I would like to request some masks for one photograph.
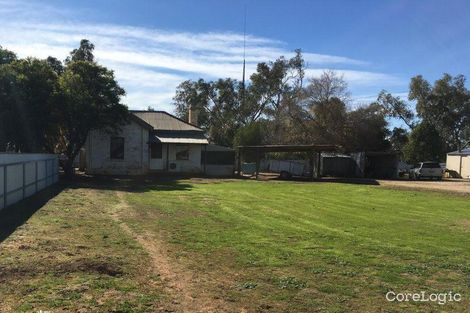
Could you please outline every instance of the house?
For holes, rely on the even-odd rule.
[[[187,122],[163,111],[130,111],[130,123],[123,125],[117,134],[111,134],[103,130],[94,130],[90,132],[85,146],[86,154],[86,172],[90,174],[135,175],[140,175],[157,172],[204,173],[206,166],[201,157],[203,152],[207,149],[208,141],[202,129],[197,126],[196,113],[190,110],[189,121]]]
[[[452,171],[456,173],[462,178],[470,178],[470,148],[469,148],[458,151],[451,152],[447,154],[446,162],[446,166],[447,170]]]

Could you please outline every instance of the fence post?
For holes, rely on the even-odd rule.
[[[35,164],[35,193],[39,192],[38,191],[38,162],[36,159]]]
[[[23,195],[22,198],[25,199],[26,195],[26,172],[25,174],[26,168],[26,162],[24,162],[22,163],[23,177],[22,179],[23,183],[22,191]]]
[[[48,174],[49,176],[48,171],[49,173],[48,168],[48,163],[49,163],[47,159],[45,159],[45,184],[46,188],[48,185]]]
[[[7,206],[7,166],[9,165],[4,165],[4,182],[4,186],[3,195],[4,205],[3,209],[5,209]]]

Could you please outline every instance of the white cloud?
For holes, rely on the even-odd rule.
[[[381,84],[389,86],[399,85],[403,82],[400,79],[392,75],[381,73],[367,71],[353,70],[334,69],[334,71],[343,76],[350,86],[354,87],[364,85],[379,85]],[[325,71],[330,69],[328,68],[322,68],[318,69],[306,69],[306,77],[318,77]]]
[[[0,35],[0,45],[16,52],[21,57],[32,56],[44,58],[50,55],[63,60],[71,50],[76,47],[82,38],[87,38],[96,45],[95,54],[99,62],[115,70],[119,83],[128,91],[124,101],[132,108],[146,108],[152,106],[157,109],[171,110],[171,99],[178,84],[186,79],[230,77],[240,79],[242,70],[243,35],[235,33],[204,33],[176,32],[123,25],[83,23],[72,20],[72,13],[42,4],[38,5],[30,2],[10,2],[0,0],[0,21],[2,28]],[[256,71],[256,63],[274,60],[282,55],[289,57],[293,56],[293,52],[285,48],[285,43],[272,39],[248,35],[246,41],[247,76]],[[308,65],[318,67],[307,71],[307,75],[319,75],[324,69],[356,66],[367,66],[367,62],[340,56],[318,54],[306,51],[303,55]],[[398,79],[390,75],[350,69],[339,69],[351,86],[369,86],[379,84],[396,84]]]

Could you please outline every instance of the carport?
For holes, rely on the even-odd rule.
[[[254,153],[256,157],[256,171],[255,169],[256,178],[257,180],[259,175],[260,161],[261,154],[273,152],[288,152],[292,153],[299,152],[305,152],[308,154],[310,163],[312,169],[311,174],[311,179],[320,178],[321,174],[320,168],[321,162],[321,152],[332,152],[337,151],[337,146],[333,145],[325,144],[315,144],[313,145],[266,145],[244,146],[237,146],[237,172],[238,176],[241,176],[241,167],[244,156],[247,152]],[[313,170],[315,168],[317,169],[316,173],[317,173],[316,177]]]

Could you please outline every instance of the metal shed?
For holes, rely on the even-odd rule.
[[[447,154],[446,168],[451,171],[455,171],[462,178],[470,178],[470,148],[459,151],[454,151]]]

